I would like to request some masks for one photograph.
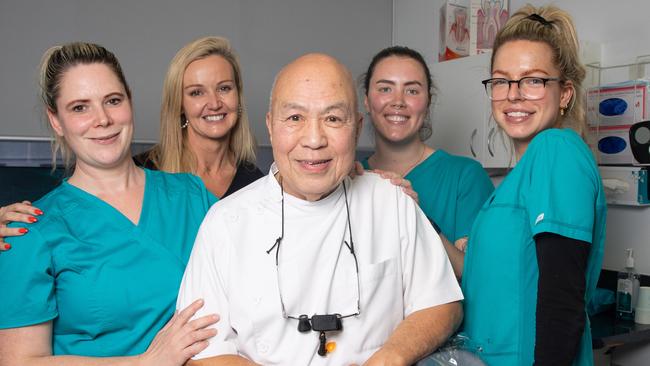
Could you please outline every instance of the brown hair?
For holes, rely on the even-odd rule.
[[[432,134],[432,129],[431,122],[429,118],[429,109],[431,105],[432,98],[436,96],[437,89],[433,82],[430,70],[427,65],[422,55],[416,50],[403,46],[398,45],[385,48],[375,54],[370,63],[366,72],[361,77],[361,83],[362,83],[365,95],[368,96],[370,81],[374,73],[376,67],[379,62],[385,59],[393,56],[413,59],[421,66],[424,73],[427,84],[428,103],[427,106],[427,117],[418,132],[419,137],[421,141],[427,140]]]

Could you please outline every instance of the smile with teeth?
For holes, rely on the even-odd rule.
[[[510,117],[517,118],[526,117],[530,115],[530,113],[521,111],[512,111],[505,114]]]
[[[403,115],[385,115],[386,120],[390,121],[391,122],[404,122],[408,120],[408,117]]]
[[[309,170],[313,170],[315,169],[317,170],[325,168],[327,165],[331,160],[332,159],[324,159],[322,160],[298,160],[299,163]]]
[[[212,122],[216,121],[220,121],[224,119],[226,114],[219,114],[215,115],[210,115],[202,117],[207,121],[211,121]]]
[[[306,164],[311,165],[315,165],[324,164],[330,161],[330,159],[325,159],[323,160],[300,160],[300,162]]]

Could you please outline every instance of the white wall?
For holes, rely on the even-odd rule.
[[[0,2],[0,106],[0,136],[47,136],[47,131],[41,127],[41,116],[37,94],[36,69],[43,52],[52,45],[79,40],[99,43],[114,51],[120,60],[133,90],[136,118],[136,138],[157,140],[161,88],[166,69],[175,52],[187,42],[204,35],[220,35],[230,39],[241,60],[247,101],[254,131],[260,143],[268,143],[264,122],[270,86],[275,73],[290,60],[309,51],[327,52],[340,59],[357,75],[363,71],[376,51],[391,43],[392,0],[190,0],[186,1],[164,0],[124,0],[102,1],[70,0],[45,1],[35,0],[6,0]],[[364,136],[360,144],[368,146],[372,143]]]

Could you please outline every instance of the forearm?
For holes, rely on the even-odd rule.
[[[122,366],[137,366],[141,365],[139,356],[121,357],[92,357],[70,356],[22,356],[0,355],[0,366],[11,366],[15,365],[28,366],[49,366],[53,365],[62,366],[103,366],[107,365]]]
[[[186,366],[218,366],[222,365],[233,366],[253,366],[257,364],[241,356],[235,355],[222,355],[196,360],[189,360],[186,364]]]
[[[584,302],[585,286],[585,274],[590,248],[589,243],[549,233],[543,233],[535,237],[539,270],[536,321],[535,365],[567,365],[571,364],[578,350],[585,323],[585,306]]]
[[[451,336],[461,323],[463,315],[461,302],[454,302],[417,311],[406,317],[398,326],[387,341],[373,356],[379,355],[383,358],[393,360],[386,364],[402,365],[410,365],[436,350],[442,344]]]
[[[142,365],[140,356],[100,358],[101,357],[63,356],[56,356],[52,355],[51,340],[51,321],[39,324],[25,327],[4,329],[0,330],[0,366],[12,366],[16,365],[27,366],[40,366],[51,365],[74,366],[80,365],[99,366],[109,365],[124,366],[137,366]]]

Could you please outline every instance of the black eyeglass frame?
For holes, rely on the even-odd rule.
[[[500,101],[508,99],[507,92],[505,97],[501,99],[494,99],[492,96],[492,92],[487,88],[489,88],[488,84],[492,83],[496,80],[500,80],[504,81],[508,83],[508,93],[512,84],[515,83],[517,84],[519,92],[522,97],[527,100],[539,100],[543,98],[543,96],[539,98],[528,98],[525,94],[521,92],[521,82],[525,80],[529,80],[534,79],[541,80],[543,84],[543,87],[545,90],[547,82],[556,81],[561,84],[564,81],[558,77],[553,77],[549,78],[532,76],[527,76],[521,78],[517,80],[511,80],[504,78],[491,78],[480,81],[484,86],[487,95],[490,100],[495,101]]]

